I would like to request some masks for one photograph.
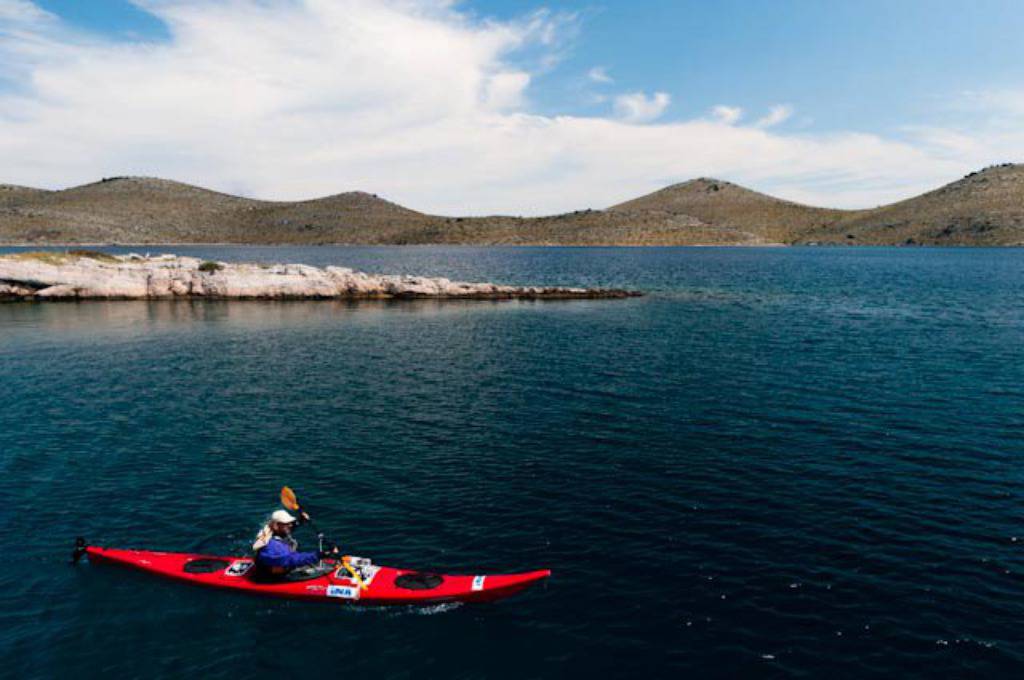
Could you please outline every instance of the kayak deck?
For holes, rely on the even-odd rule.
[[[358,582],[340,561],[324,560],[330,571],[304,580],[265,581],[251,579],[253,560],[249,557],[229,557],[169,552],[117,549],[87,546],[84,552],[93,563],[111,563],[134,568],[168,578],[206,586],[284,598],[317,601],[331,600],[365,604],[426,604],[446,602],[471,602],[492,601],[513,595],[548,577],[551,570],[542,570],[513,574],[481,575],[437,575],[383,566],[363,566],[357,569],[362,585]]]

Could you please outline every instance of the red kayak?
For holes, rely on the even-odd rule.
[[[93,563],[110,563],[131,567],[161,576],[200,585],[284,598],[326,601],[333,600],[364,604],[420,604],[491,601],[510,596],[548,577],[551,571],[543,570],[513,574],[485,575],[443,575],[374,565],[366,558],[345,558],[341,560],[325,560],[315,567],[294,571],[283,580],[265,581],[254,578],[252,558],[106,548],[81,545],[80,549]]]

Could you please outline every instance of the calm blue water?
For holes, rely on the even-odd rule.
[[[1024,669],[1024,251],[908,249],[207,248],[174,250],[230,260],[293,261],[509,282],[625,286],[650,292],[642,299],[545,303],[128,302],[0,305],[0,469],[3,473],[5,569],[0,574],[0,655],[5,673],[56,677],[82,673],[173,676],[558,677],[881,677],[1020,676]],[[552,568],[550,584],[496,605],[419,609],[361,610],[252,598],[191,588],[108,567],[65,564],[76,534],[105,545],[216,552],[244,550],[283,483],[293,485],[345,549],[388,564],[473,572]]]

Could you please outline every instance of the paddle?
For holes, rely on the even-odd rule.
[[[298,502],[295,492],[289,486],[283,486],[280,492],[280,498],[282,505],[289,510],[300,513],[301,516],[304,512]],[[308,519],[315,530],[316,527],[311,518]],[[307,518],[309,513],[305,513]]]
[[[309,522],[314,531],[322,538],[323,536],[316,524],[312,519],[308,512],[304,511],[300,505],[294,491],[289,486],[283,486],[280,493],[280,498],[282,505],[289,510],[299,513],[300,517]]]
[[[299,503],[295,493],[289,486],[283,486],[280,493],[280,498],[282,505],[289,510],[299,513],[304,516],[313,528],[322,539],[323,535],[319,530],[313,521],[308,512],[304,511]],[[346,557],[342,557],[341,562],[346,569],[351,575],[361,589],[365,590],[367,587],[360,575],[355,570],[351,565]]]

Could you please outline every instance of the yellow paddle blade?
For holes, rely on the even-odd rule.
[[[295,511],[299,509],[299,505],[294,491],[289,486],[285,486],[281,488],[280,497],[281,502],[287,509]]]

